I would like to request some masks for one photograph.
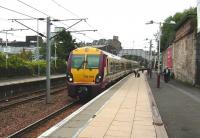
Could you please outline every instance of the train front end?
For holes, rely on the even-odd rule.
[[[99,88],[100,90],[102,86],[103,74],[103,68],[101,63],[103,60],[103,56],[101,50],[94,48],[86,47],[82,47],[84,48],[79,48],[72,51],[70,55],[68,60],[67,73],[68,93],[68,95],[74,98],[78,98],[83,99],[89,97],[93,97],[98,94]]]

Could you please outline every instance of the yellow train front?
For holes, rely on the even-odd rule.
[[[68,91],[68,95],[74,98],[79,98],[81,99],[89,97],[93,97],[97,95],[101,89],[105,88],[105,86],[119,78],[124,76],[133,71],[138,65],[138,63],[120,58],[109,53],[96,48],[90,47],[82,47],[76,49],[72,51],[68,59],[67,68],[67,77]]]

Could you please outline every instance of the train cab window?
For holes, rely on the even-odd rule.
[[[80,69],[84,67],[84,65],[85,55],[72,55],[72,68],[75,68]]]
[[[87,57],[86,62],[87,60],[86,68],[92,69],[96,69],[99,68],[99,62],[100,58],[99,55],[87,55]]]

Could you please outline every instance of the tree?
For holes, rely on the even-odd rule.
[[[54,43],[52,46],[52,53],[55,49],[55,48],[54,44],[56,43],[56,52],[58,59],[62,59],[67,60],[69,55],[71,51],[75,49],[77,46],[76,42],[75,44],[75,39],[73,39],[70,33],[71,32],[68,32],[64,30],[62,30],[62,31],[58,33],[54,40]]]
[[[19,54],[16,55],[24,60],[31,60],[32,58],[32,52],[30,51],[25,51],[25,49],[23,49],[23,51]]]
[[[194,7],[187,9],[182,12],[178,12],[173,16],[169,16],[169,17],[165,19],[165,22],[166,24],[164,24],[163,25],[162,29],[161,44],[161,51],[162,51],[169,47],[169,46],[173,41],[175,37],[175,25],[169,24],[167,24],[168,23],[172,22],[170,21],[175,21],[176,24],[179,24],[183,19],[185,17],[190,14],[191,15],[196,15],[197,13],[197,12],[196,8],[192,8]]]

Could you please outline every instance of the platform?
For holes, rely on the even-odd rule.
[[[159,126],[155,125],[155,118],[154,108],[152,108],[152,100],[149,94],[148,90],[149,88],[146,80],[144,75],[142,74],[140,78],[135,78],[134,75],[130,75],[97,97],[82,107],[77,111],[41,135],[39,138],[45,138],[43,137],[54,138],[60,138],[58,137],[67,138],[75,137],[84,138],[159,138],[157,137],[167,138],[167,134],[163,126],[164,125]]]
[[[18,84],[31,82],[40,81],[46,80],[46,76],[39,76],[35,77],[26,77],[22,78],[24,77],[20,78],[6,79],[1,79],[0,82],[0,87],[2,86],[13,85]],[[51,75],[51,79],[54,79],[63,77],[67,76],[65,74],[61,74],[59,75]]]

